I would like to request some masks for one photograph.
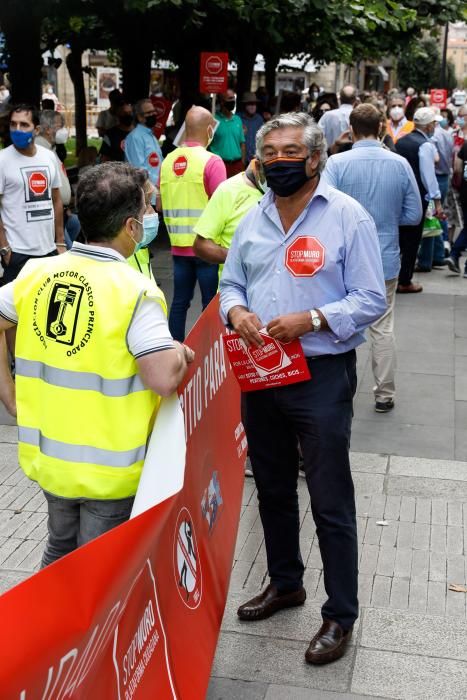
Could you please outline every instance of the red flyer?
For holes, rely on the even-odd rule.
[[[304,381],[310,379],[311,375],[299,339],[294,340],[288,343],[282,343],[276,340],[263,331],[259,331],[266,343],[260,347],[248,346],[238,334],[232,333],[223,336],[224,345],[233,371],[240,386],[241,391],[245,392],[287,385]]]
[[[226,91],[228,86],[228,53],[224,52],[215,53],[205,52],[201,52],[200,59],[200,84],[199,89],[202,94],[207,93],[222,93]]]

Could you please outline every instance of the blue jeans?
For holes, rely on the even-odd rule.
[[[128,520],[131,513],[134,497],[115,500],[94,500],[85,498],[73,499],[59,497],[44,491],[48,506],[48,538],[42,560],[41,569],[84,544]]]
[[[66,244],[68,249],[72,248],[72,244],[76,239],[80,232],[80,224],[78,216],[75,214],[70,214],[65,217],[64,235]]]
[[[174,285],[174,295],[169,316],[169,329],[174,339],[183,342],[185,335],[185,330],[187,313],[193,297],[197,280],[200,287],[203,311],[210,302],[217,292],[218,284],[218,265],[205,262],[194,256],[183,256],[173,255]]]
[[[467,247],[467,202],[461,202],[463,221],[463,227],[455,241],[451,249],[450,257],[454,259],[457,263],[462,253]],[[467,261],[465,265],[467,271]]]

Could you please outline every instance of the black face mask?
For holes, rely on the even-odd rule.
[[[309,180],[317,176],[318,172],[309,177],[306,172],[306,164],[307,158],[277,158],[269,162],[264,162],[263,165],[267,184],[272,191],[279,196],[286,197],[296,193]]]
[[[120,117],[120,123],[125,126],[131,126],[133,122],[133,116],[130,114],[125,114]]]
[[[151,115],[145,118],[145,124],[148,128],[152,128],[151,129],[156,125],[157,119],[156,115]]]
[[[224,107],[229,111],[233,111],[235,107],[236,103],[236,101],[234,100],[227,100],[229,101],[224,101]]]

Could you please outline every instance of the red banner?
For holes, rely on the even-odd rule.
[[[157,121],[152,130],[158,140],[164,132],[165,128],[172,106],[172,102],[160,96],[152,96],[150,98],[156,112]]]
[[[197,354],[180,392],[186,429],[187,449],[183,487],[175,495],[51,565],[0,597],[1,636],[0,641],[0,698],[24,700],[62,700],[69,698],[109,700],[155,699],[200,700],[205,697],[228,588],[240,509],[246,442],[240,419],[240,398],[237,384],[225,358],[216,296],[186,341]],[[161,468],[171,470],[169,462]]]
[[[228,53],[223,52],[217,53],[202,52],[200,56],[200,93],[222,93],[226,91],[228,87]]]
[[[265,332],[259,331],[265,342],[263,346],[248,346],[238,334],[232,333],[225,335],[223,339],[228,357],[235,375],[242,391],[245,392],[281,386],[304,381],[310,379],[310,373],[299,339],[294,340],[288,343],[280,343]]]

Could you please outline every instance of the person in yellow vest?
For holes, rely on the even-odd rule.
[[[406,119],[405,114],[405,99],[403,95],[397,95],[397,94],[388,99],[388,108],[387,133],[393,140],[394,144],[401,138],[414,130],[414,122]]]
[[[253,159],[245,172],[232,176],[220,185],[210,200],[194,228],[196,235],[194,246],[195,253],[202,259],[208,262],[219,264],[219,279],[236,229],[238,225],[248,211],[259,202],[267,188],[264,176],[261,177],[258,159]]]
[[[162,163],[160,179],[160,196],[165,223],[169,234],[173,259],[174,281],[174,295],[169,314],[169,328],[174,338],[182,342],[185,336],[186,319],[197,281],[200,287],[203,310],[216,294],[218,282],[218,266],[204,261],[196,257],[193,248],[195,234],[193,230],[208,201],[220,183],[226,179],[225,165],[220,157],[206,150],[213,137],[216,121],[209,111],[201,107],[195,106],[188,111],[185,121],[185,134],[182,146],[169,153]]]
[[[145,225],[143,238],[136,248],[134,254],[127,259],[127,263],[136,270],[150,279],[154,279],[151,264],[151,253],[149,249],[149,244],[157,237],[159,226],[159,216],[152,206],[156,189],[149,178],[146,170],[142,168],[135,169],[136,176],[140,185],[143,189],[146,203]]]
[[[164,295],[155,283],[132,269],[126,262],[144,235],[146,205],[143,192],[132,165],[110,162],[88,170],[78,185],[77,202],[80,221],[86,244],[75,242],[69,252],[53,258],[29,261],[16,280],[0,289],[0,335],[10,327],[17,326],[16,357],[16,401],[20,465],[28,477],[41,485],[48,503],[48,538],[42,561],[43,567],[128,519],[140,477],[148,440],[162,396],[168,396],[176,390],[193,358],[192,350],[173,340],[168,329]],[[1,377],[6,376],[5,353],[0,351]],[[6,399],[11,395],[11,379]]]

